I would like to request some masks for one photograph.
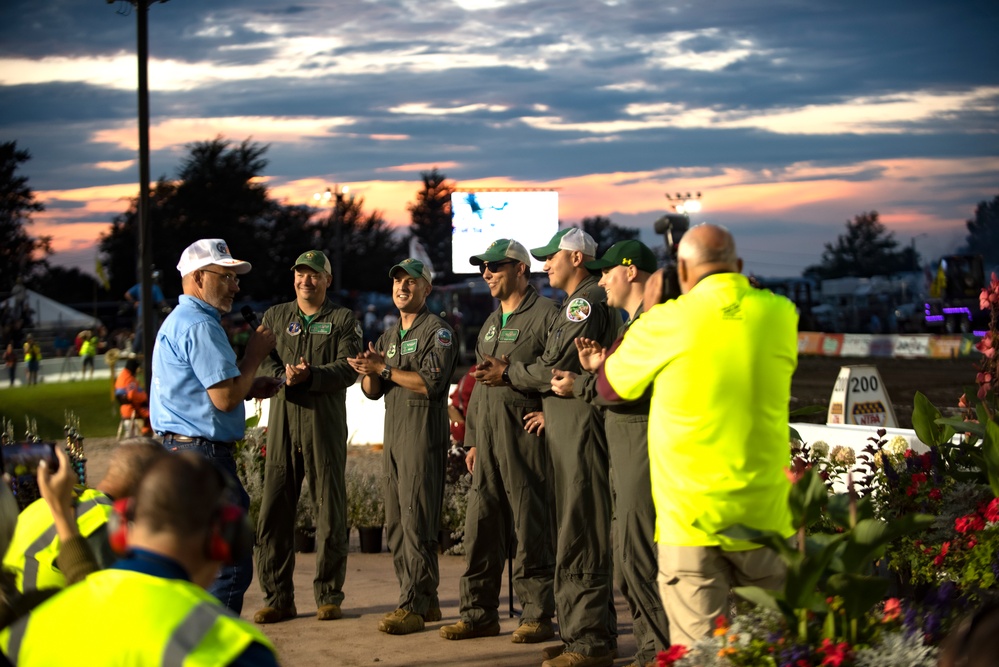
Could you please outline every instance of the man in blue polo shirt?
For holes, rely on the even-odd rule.
[[[234,298],[239,289],[239,276],[252,269],[248,262],[233,259],[223,239],[201,239],[185,249],[177,266],[181,274],[184,293],[158,332],[153,353],[150,417],[153,430],[163,437],[164,446],[173,451],[192,449],[199,451],[229,476],[244,509],[249,508],[249,496],[238,480],[232,443],[243,438],[245,425],[244,399],[266,398],[275,394],[283,381],[273,377],[254,377],[258,366],[276,345],[275,333],[262,326],[251,334],[242,360],[238,361],[221,324],[221,314],[230,312]],[[243,597],[252,579],[252,555],[248,553],[244,560],[222,567],[209,591],[237,614],[241,612]]]

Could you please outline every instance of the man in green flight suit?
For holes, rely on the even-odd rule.
[[[391,268],[392,299],[400,314],[399,322],[382,333],[376,344],[369,343],[368,350],[349,360],[351,365],[362,376],[362,390],[369,399],[385,398],[384,463],[386,536],[400,586],[399,607],[380,621],[378,630],[391,634],[408,634],[422,630],[426,621],[436,621],[441,619],[437,590],[439,582],[437,551],[447,446],[449,442],[448,393],[458,356],[453,330],[444,320],[428,312],[426,300],[431,291],[432,274],[422,262],[409,257]]]
[[[526,430],[525,417],[542,409],[540,392],[509,386],[487,386],[476,382],[470,401],[465,435],[466,461],[473,477],[467,505],[465,530],[466,570],[461,580],[461,621],[441,628],[442,638],[457,640],[497,635],[500,631],[498,610],[503,568],[512,540],[515,550],[513,585],[523,608],[520,623],[511,640],[518,644],[546,641],[554,636],[551,620],[555,612],[553,592],[554,566],[551,464],[549,451],[537,434]],[[480,363],[487,355],[530,364],[542,354],[549,327],[559,311],[554,302],[542,296],[528,282],[531,259],[525,247],[515,240],[501,239],[491,244],[485,253],[471,257],[469,262],[478,266],[492,296],[500,301],[500,308],[493,312],[480,329],[476,349]]]
[[[576,338],[581,365],[587,372],[581,375],[565,371],[552,381],[553,391],[562,396],[575,396],[592,404],[605,407],[605,425],[614,490],[614,570],[616,582],[627,602],[632,615],[636,650],[632,665],[645,665],[654,661],[657,654],[670,646],[668,623],[657,585],[658,568],[655,534],[656,513],[651,490],[648,447],[648,425],[651,395],[651,388],[637,400],[630,402],[607,402],[597,394],[595,371],[607,353],[608,349],[584,338]],[[629,317],[625,329],[642,314],[646,285],[657,268],[655,254],[638,240],[626,240],[614,244],[600,259],[584,264],[590,271],[603,273],[599,283],[605,289],[609,306],[626,310]]]
[[[294,535],[295,517],[303,480],[307,482],[315,517],[317,554],[314,590],[318,620],[340,619],[348,548],[345,478],[347,426],[346,421],[346,389],[358,379],[348,360],[362,351],[362,330],[351,310],[332,303],[326,296],[331,280],[330,260],[321,251],[308,251],[299,256],[293,267],[296,300],[268,308],[262,322],[277,334],[277,360],[267,356],[258,368],[258,375],[286,379],[285,389],[270,400],[268,439],[263,496],[258,521],[257,575],[263,591],[265,606],[253,616],[256,623],[273,623],[297,616],[294,600]]]
[[[607,306],[605,292],[583,264],[595,258],[596,242],[582,230],[572,227],[559,231],[546,246],[530,251],[535,258],[544,260],[551,287],[567,292],[559,313],[549,326],[544,352],[532,362],[509,362],[486,354],[478,380],[489,386],[509,385],[542,393],[547,445],[553,461],[557,532],[555,586],[555,598],[562,645],[544,650],[544,667],[610,667],[613,662],[612,651],[616,649],[616,625],[612,605],[612,562],[610,538],[611,508],[607,444],[600,410],[574,397],[560,397],[552,392],[553,372],[558,369],[579,373],[581,369],[574,340],[581,335],[609,346],[622,322],[619,314]]]

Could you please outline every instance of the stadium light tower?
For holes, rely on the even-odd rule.
[[[687,215],[701,211],[701,192],[692,193],[688,192],[685,194],[679,192],[674,194],[666,193],[665,196],[678,214]]]
[[[342,287],[342,260],[344,199],[349,191],[349,186],[341,186],[337,183],[331,190],[328,186],[324,192],[314,194],[313,199],[319,204],[329,204],[333,207],[330,220],[334,226],[333,271],[333,288],[338,297]]]

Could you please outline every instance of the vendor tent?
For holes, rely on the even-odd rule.
[[[41,329],[82,329],[95,327],[100,324],[99,320],[31,290],[26,290],[25,304],[31,311],[32,328]],[[4,302],[4,306],[13,311],[15,307],[15,297],[10,297]]]

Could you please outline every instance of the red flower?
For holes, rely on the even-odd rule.
[[[656,663],[657,667],[669,667],[684,657],[688,651],[685,645],[673,644],[665,651],[660,652],[657,656]]]
[[[921,466],[924,470],[929,471],[932,467],[932,455],[929,451],[920,456]],[[924,477],[925,480],[925,474]]]
[[[910,458],[916,454],[910,449],[906,449],[904,453],[904,458]]]
[[[974,548],[977,544],[977,542],[974,538],[970,538],[967,543],[967,545],[966,545],[969,550]]]
[[[942,494],[939,488],[935,488],[930,491],[929,496],[931,499],[939,501],[942,497]]]
[[[265,445],[261,447],[261,457],[266,457],[266,445]]]
[[[829,638],[823,640],[822,644],[818,651],[825,656],[820,665],[824,666],[839,667],[846,661],[850,660],[852,656],[852,652],[848,643],[844,642],[835,645]]]
[[[927,481],[927,474],[922,472],[918,473],[914,473],[912,476],[912,482],[915,484],[921,484]]]
[[[991,523],[999,522],[999,498],[994,498],[988,505],[984,513],[986,520]]]
[[[897,620],[900,616],[902,611],[901,604],[898,598],[891,598],[886,601],[884,606],[882,622],[885,623],[891,622]]]

